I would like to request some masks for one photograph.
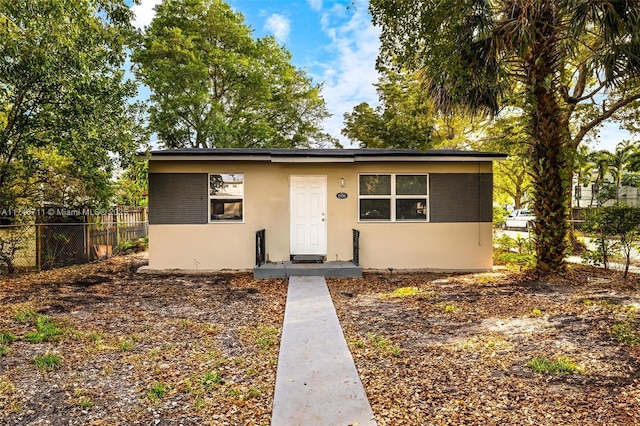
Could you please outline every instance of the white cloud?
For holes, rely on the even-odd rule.
[[[264,26],[265,30],[273,34],[276,39],[277,40],[282,43],[287,39],[290,32],[290,22],[287,18],[282,15],[278,14],[272,14],[267,18]]]
[[[379,30],[372,25],[367,6],[367,1],[356,1],[356,7],[348,9],[343,5],[337,5],[323,14],[321,22],[323,30],[332,40],[332,44],[327,47],[329,55],[334,58],[328,63],[324,64],[324,71],[321,76],[317,76],[315,80],[324,81],[323,94],[329,111],[334,115],[325,121],[325,130],[329,133],[338,138],[345,147],[349,146],[349,141],[340,134],[343,124],[343,116],[345,112],[351,112],[356,105],[362,102],[367,102],[374,107],[378,102],[377,94],[374,85],[378,80],[378,73],[375,68],[375,63],[380,45],[379,40]]]
[[[140,5],[133,5],[131,8],[135,15],[135,19],[133,25],[137,28],[142,28],[149,25],[153,19],[155,15],[154,7],[162,2],[162,0],[142,0]]]
[[[307,0],[307,2],[310,8],[311,9],[316,12],[320,11],[322,8],[322,0]]]

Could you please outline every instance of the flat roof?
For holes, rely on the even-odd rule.
[[[182,148],[174,149],[151,150],[150,155],[144,152],[139,155],[154,161],[252,161],[281,162],[346,162],[425,162],[429,161],[442,162],[458,162],[462,161],[485,162],[505,160],[507,154],[500,153],[444,149],[440,150],[436,149],[424,151],[413,149],[373,149],[369,148],[357,149],[279,149],[257,148],[223,148],[215,149]]]

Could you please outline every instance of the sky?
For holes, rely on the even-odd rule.
[[[374,85],[378,80],[375,62],[379,47],[379,29],[373,26],[368,11],[368,0],[226,0],[231,7],[244,15],[246,24],[253,29],[255,37],[273,36],[292,53],[292,64],[306,71],[315,84],[322,84],[322,93],[331,116],[324,123],[325,131],[338,138],[343,146],[350,147],[354,144],[341,135],[344,113],[351,112],[355,106],[362,102],[367,102],[373,106],[379,104]],[[618,124],[610,123],[601,129],[597,138],[588,146],[592,149],[605,149],[614,151],[616,144],[625,139],[632,139],[631,135],[619,129]],[[142,29],[153,20],[153,7],[162,0],[141,0],[141,4],[133,6],[136,17],[135,25]]]
[[[244,15],[246,24],[253,29],[255,37],[273,36],[292,53],[292,65],[305,71],[315,84],[322,84],[322,94],[328,110],[333,115],[324,122],[325,131],[337,138],[347,148],[351,143],[340,134],[343,124],[344,112],[351,112],[356,105],[362,102],[377,106],[378,100],[374,85],[378,79],[375,63],[379,46],[379,30],[371,24],[367,0],[226,0],[231,7]],[[154,15],[153,8],[161,0],[142,0],[141,4],[132,7],[136,15],[135,26],[142,28],[150,23]]]

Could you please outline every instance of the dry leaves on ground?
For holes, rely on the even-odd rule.
[[[613,331],[616,324],[626,323],[640,338],[640,323],[635,313],[640,307],[639,286],[633,280],[617,281],[606,272],[580,266],[567,279],[542,282],[503,273],[469,274],[412,274],[406,275],[368,274],[364,280],[341,279],[329,281],[332,295],[343,328],[379,425],[459,424],[470,425],[640,425],[640,346],[625,345],[616,339]],[[534,372],[527,364],[534,359],[543,357],[552,360],[566,360],[576,365],[577,372],[569,374],[547,374]]]
[[[568,279],[536,281],[504,272],[480,274],[365,274],[365,278],[328,280],[334,304],[379,425],[492,425],[627,425],[640,424],[640,346],[615,339],[622,333],[631,339],[639,330],[640,287],[634,279],[618,280],[599,270],[580,267]],[[28,275],[0,282],[0,423],[12,425],[49,424],[269,425],[279,344],[286,294],[286,280],[253,280],[250,274],[178,275],[136,275],[139,258],[128,256],[103,262]],[[539,374],[526,365],[532,360],[543,357],[571,361],[579,371],[567,374]]]

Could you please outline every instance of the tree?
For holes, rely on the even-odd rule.
[[[460,148],[468,145],[468,135],[477,130],[474,122],[467,117],[454,114],[442,114],[435,109],[432,101],[424,90],[416,73],[397,71],[388,68],[379,70],[382,76],[376,86],[379,100],[379,104],[375,109],[365,102],[354,107],[353,112],[344,114],[344,127],[341,133],[353,141],[359,141],[362,148],[412,148],[424,150],[436,147],[441,148]]]
[[[482,130],[482,136],[470,145],[475,149],[481,149],[509,154],[508,158],[495,164],[494,169],[494,200],[511,200],[514,209],[521,209],[530,202],[530,195],[532,188],[528,154],[529,140],[522,117],[515,115],[507,115],[488,123]]]
[[[75,206],[104,205],[111,194],[111,169],[114,158],[125,159],[135,152],[144,135],[139,124],[139,105],[130,104],[129,99],[136,94],[135,83],[125,80],[123,68],[127,49],[134,34],[130,21],[131,11],[123,0],[32,0],[28,1],[0,0],[0,79],[0,206],[10,209],[39,206],[44,202]]]
[[[132,159],[128,166],[121,174],[116,182],[115,187],[114,201],[116,205],[123,206],[148,206],[148,160]]]
[[[382,28],[379,62],[385,66],[395,64],[407,69],[421,70],[437,109],[446,111],[461,106],[475,112],[495,113],[518,93],[524,101],[527,129],[531,142],[530,156],[533,185],[533,208],[537,217],[534,227],[537,272],[541,274],[566,271],[565,254],[567,250],[568,218],[573,158],[580,143],[603,122],[630,109],[640,97],[640,60],[637,54],[640,49],[640,3],[635,1],[573,0],[477,0],[451,1],[371,0],[370,7],[374,22]]]
[[[367,103],[362,103],[353,108],[353,112],[344,114],[344,127],[341,133],[353,141],[359,141],[362,148],[414,148],[424,150],[431,148],[435,142],[433,137],[434,129],[434,112],[425,95],[414,76],[403,73],[395,73],[388,70],[382,76],[376,86],[380,105],[374,109]]]
[[[132,56],[138,78],[151,89],[150,127],[166,147],[220,148],[225,147],[296,147],[307,146],[312,142],[321,143],[332,142],[331,137],[320,130],[319,125],[328,114],[318,86],[314,86],[304,72],[290,64],[291,54],[270,37],[255,40],[240,13],[236,13],[223,0],[164,0],[156,9],[156,16],[146,31],[142,45]]]

